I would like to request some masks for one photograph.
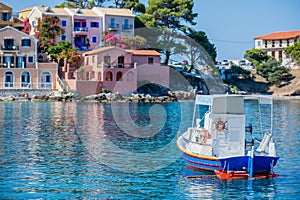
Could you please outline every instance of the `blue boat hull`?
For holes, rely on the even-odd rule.
[[[249,156],[240,156],[234,157],[224,158],[204,157],[187,153],[188,152],[183,152],[183,157],[185,161],[186,166],[190,168],[201,170],[205,170],[212,171],[216,170],[235,171],[248,171],[249,169]],[[280,157],[270,156],[254,156],[253,161],[253,173],[262,173],[271,172],[273,167],[275,166],[279,158]]]

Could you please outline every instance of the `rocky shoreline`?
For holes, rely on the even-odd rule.
[[[148,94],[140,94],[122,95],[118,92],[114,93],[103,93],[86,96],[81,96],[77,93],[71,93],[53,92],[48,94],[42,95],[34,95],[31,97],[25,95],[23,96],[12,96],[14,95],[4,97],[0,97],[0,101],[23,101],[46,102],[165,102],[188,101],[193,101],[195,98],[195,94],[196,94],[195,90],[192,90],[188,92],[182,91],[169,91],[167,95],[163,96],[152,96]]]

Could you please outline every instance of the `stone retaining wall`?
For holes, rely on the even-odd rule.
[[[1,89],[0,92],[0,97],[8,97],[12,96],[17,97],[25,97],[23,96],[27,93],[29,97],[38,96],[48,95],[54,92],[52,90],[38,89],[6,89]]]

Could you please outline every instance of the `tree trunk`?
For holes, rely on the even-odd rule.
[[[166,50],[166,56],[164,64],[167,65],[168,65],[169,60],[171,55],[171,52],[168,50]]]

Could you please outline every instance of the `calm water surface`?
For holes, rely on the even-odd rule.
[[[190,126],[194,103],[134,104],[121,103],[113,104],[85,103],[68,103],[0,102],[0,199],[80,199],[84,198],[113,199],[220,199],[236,198],[241,199],[300,199],[300,193],[300,138],[300,101],[295,99],[290,101],[274,101],[274,137],[277,143],[277,151],[280,159],[275,170],[280,176],[272,179],[263,179],[251,181],[245,180],[220,180],[215,178],[193,179],[186,179],[188,175],[204,174],[186,169],[175,144],[178,132],[183,131]],[[256,103],[249,101],[244,105],[248,118],[247,122],[254,125],[254,134],[259,135],[260,127]],[[264,120],[268,120],[268,114],[264,113]]]

